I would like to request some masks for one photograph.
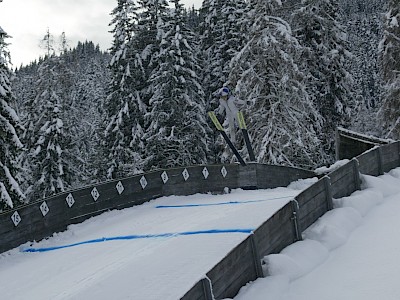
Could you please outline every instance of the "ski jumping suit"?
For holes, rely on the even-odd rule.
[[[235,122],[238,122],[237,119],[238,108],[235,106],[236,98],[232,95],[230,95],[226,97],[220,97],[219,99],[220,105],[217,111],[217,113],[221,114],[225,110],[226,117],[228,121],[229,127],[230,137],[233,143],[237,142],[236,141]]]

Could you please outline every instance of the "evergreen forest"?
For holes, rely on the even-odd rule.
[[[67,44],[68,33],[63,33],[56,39],[48,29],[41,42],[44,50],[43,56],[27,65],[13,68],[12,56],[7,47],[11,36],[0,27],[0,210],[11,208],[71,189],[152,170],[191,165],[236,162],[235,158],[207,116],[207,112],[216,109],[220,103],[215,93],[223,86],[229,87],[237,99],[238,108],[244,113],[257,162],[313,169],[335,162],[335,134],[337,126],[386,139],[400,140],[400,0],[204,0],[200,9],[185,8],[180,0],[116,0],[110,25],[113,41],[110,49],[103,50],[90,41],[83,41],[72,47]],[[244,158],[249,154],[239,132],[236,146]]]

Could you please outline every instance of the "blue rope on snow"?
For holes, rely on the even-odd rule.
[[[130,240],[152,238],[163,238],[179,236],[195,235],[204,234],[211,234],[234,233],[243,233],[248,234],[252,233],[255,229],[214,229],[210,230],[192,231],[173,233],[150,234],[142,235],[130,235],[126,236],[106,237],[91,240],[70,244],[59,246],[40,248],[30,248],[22,249],[21,252],[46,252],[68,248],[79,246],[87,244],[91,244],[111,241],[124,240]]]
[[[262,202],[281,199],[292,198],[296,196],[284,196],[282,197],[272,198],[268,199],[258,200],[236,201],[221,202],[217,203],[203,204],[194,204],[174,205],[160,205],[154,207],[156,208],[179,208],[198,207],[214,206],[229,205],[233,205],[251,203]]]

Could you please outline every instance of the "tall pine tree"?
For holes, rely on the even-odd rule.
[[[17,161],[17,157],[23,147],[18,135],[20,129],[20,121],[15,111],[12,107],[12,104],[15,104],[15,98],[11,88],[10,78],[12,78],[12,74],[8,67],[10,63],[10,55],[7,49],[7,45],[5,39],[9,37],[5,31],[0,27],[0,211],[6,208],[12,208],[16,205],[25,201],[25,196],[20,187],[17,177],[17,171],[19,167]]]
[[[141,53],[134,47],[137,30],[138,16],[137,12],[138,8],[132,0],[119,0],[117,6],[112,13],[114,17],[112,21],[113,28],[114,40],[111,52],[112,57],[110,63],[111,77],[111,82],[108,95],[105,106],[107,119],[106,120],[107,124],[104,135],[105,143],[105,149],[108,160],[106,173],[108,178],[131,175],[142,171],[143,167],[141,136],[143,136],[143,121],[141,109],[145,110],[145,105],[141,105],[140,88],[136,84],[143,73],[141,63]]]
[[[396,139],[400,139],[400,58],[400,0],[389,0],[389,10],[385,16],[385,26],[383,39],[380,44],[380,49],[382,60],[382,76],[385,84],[384,89],[383,104],[380,113],[381,119],[383,123],[386,136]]]
[[[193,52],[196,46],[195,36],[185,23],[183,12],[183,6],[179,0],[173,0],[174,9],[169,17],[164,18],[162,25],[159,29],[160,34],[158,38],[160,50],[156,58],[157,65],[152,74],[150,80],[153,89],[153,93],[149,103],[149,111],[146,117],[148,131],[145,136],[147,141],[146,148],[149,160],[146,168],[161,168],[206,163],[207,144],[206,139],[208,133],[205,115],[204,93],[197,74],[201,71]]]
[[[318,109],[319,113],[323,116],[324,120],[323,126],[320,137],[323,142],[323,148],[334,160],[334,139],[337,126],[345,126],[349,124],[350,108],[353,106],[352,101],[351,86],[352,78],[346,67],[346,56],[349,56],[347,41],[344,27],[339,24],[339,9],[337,0],[307,0],[302,2],[302,7],[294,13],[295,27],[295,35],[305,49],[301,61],[305,62],[305,69],[307,69],[307,74],[308,82],[307,87],[312,100]]]
[[[31,167],[31,175],[30,186],[28,191],[30,199],[44,198],[66,190],[71,184],[72,178],[71,169],[71,159],[69,149],[71,142],[71,138],[65,126],[64,113],[64,108],[68,102],[64,87],[61,79],[66,75],[62,73],[63,65],[61,58],[54,54],[51,36],[48,30],[43,40],[47,54],[45,58],[38,68],[38,80],[36,84],[36,97],[26,105],[29,113],[25,122],[27,125],[25,138],[29,147],[29,164]]]
[[[249,41],[234,59],[232,63],[231,81],[236,84],[236,90],[239,98],[247,103],[244,109],[248,116],[250,132],[254,145],[257,161],[261,162],[284,165],[311,167],[318,165],[323,158],[320,148],[320,142],[314,129],[321,125],[321,118],[310,99],[302,81],[303,76],[295,60],[301,49],[299,44],[292,34],[289,24],[279,17],[274,16],[274,12],[280,6],[280,1],[263,1],[259,0],[251,3],[252,26],[249,31]]]

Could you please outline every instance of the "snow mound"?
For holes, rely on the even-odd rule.
[[[350,197],[345,197],[338,199],[333,199],[334,208],[343,207],[351,207],[358,211],[363,217],[374,207],[382,203],[383,201],[383,195],[381,191],[374,189],[369,188],[369,189],[354,192]]]
[[[282,250],[280,254],[273,254],[266,256],[263,260],[265,264],[263,268],[265,275],[273,276],[282,275],[287,277],[291,281],[303,276],[308,273],[327,259],[329,251],[318,242],[311,240],[304,240],[291,245]]]
[[[287,186],[287,188],[295,190],[304,190],[310,186],[318,181],[318,179],[317,177],[313,177],[313,178],[300,179],[291,183]]]
[[[398,179],[400,179],[400,168],[397,168],[392,170],[387,174],[389,174],[394,177]]]
[[[316,169],[314,172],[318,175],[322,175],[327,174],[334,171],[344,165],[348,163],[349,161],[348,159],[345,159],[337,161],[329,167],[324,166]]]
[[[382,193],[383,197],[387,197],[391,196],[400,192],[400,179],[391,175],[396,174],[400,175],[399,169],[395,169],[392,173],[388,173],[384,175],[377,177],[372,176],[368,175],[361,175],[362,183],[362,189],[374,188]]]
[[[303,232],[303,238],[317,241],[329,250],[332,250],[346,243],[351,232],[361,224],[362,220],[361,214],[353,208],[349,207],[345,207],[343,208],[338,208],[328,212],[319,219],[316,222]]]

